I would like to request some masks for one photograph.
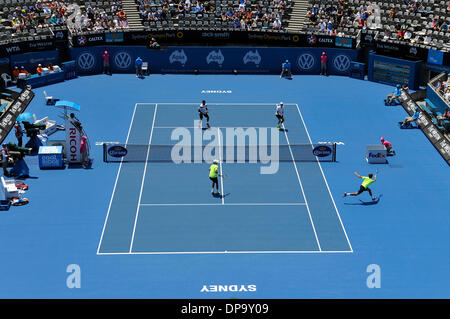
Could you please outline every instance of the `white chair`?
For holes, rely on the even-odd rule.
[[[14,197],[17,198],[19,197],[19,191],[15,184],[15,180],[5,180],[3,176],[1,178],[2,187],[2,191],[5,199],[10,199]]]
[[[3,80],[5,88],[6,88],[11,85],[13,84],[13,82],[11,76],[6,73],[3,73],[1,76],[1,77]]]
[[[45,90],[44,89],[43,93],[46,100],[46,104],[49,105],[55,105],[56,101],[58,101],[58,99],[54,99],[53,96],[48,96]]]
[[[148,75],[148,62],[143,62],[142,67],[142,72],[144,75]]]

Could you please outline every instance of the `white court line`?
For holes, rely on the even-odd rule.
[[[252,128],[257,128],[266,129],[275,128],[275,126],[211,126],[211,128],[227,129],[228,128],[245,128],[243,129]],[[198,125],[197,127],[191,126],[156,126],[153,128],[158,129],[176,129],[180,128],[193,129],[198,129]]]
[[[153,133],[153,129],[155,122],[157,111],[158,104],[155,104],[154,116],[153,117],[152,125],[149,138],[145,164],[142,179],[140,191],[136,213],[133,230],[130,246],[130,253],[132,250],[133,245],[134,241],[134,238],[139,214],[139,210],[140,206],[144,183],[145,181],[146,172],[148,164],[148,159],[151,146],[151,142]]]
[[[293,154],[291,147],[291,145],[288,138],[284,124],[283,122],[282,124],[283,128],[291,156],[295,169],[298,180],[306,205],[306,206],[310,220],[314,233],[316,240],[318,246],[320,251],[322,250],[320,244],[315,227],[311,214],[308,204],[308,203],[304,190],[300,176],[297,167]]]
[[[316,156],[316,161],[319,167],[323,177],[333,204],[335,209],[342,228],[343,230],[348,243],[352,253],[353,249],[344,226],[340,215],[338,209],[336,205],[325,176],[319,160],[318,160]],[[296,104],[297,110],[299,114],[306,132],[310,143],[312,146],[312,141],[310,136],[306,125],[300,110],[298,104]]]
[[[123,158],[121,159],[119,167],[114,186],[109,205],[106,218],[103,227],[99,244],[98,245],[97,254],[99,254],[99,252],[106,227],[108,219],[109,219],[109,215],[111,207],[115,192],[119,177],[123,161]],[[137,104],[135,104],[131,122],[130,123],[129,129],[127,134],[126,143],[127,145],[129,138],[130,134],[132,125],[133,125],[135,115]]]
[[[222,158],[222,154],[221,137],[221,133],[219,127],[218,129],[219,149],[219,163],[220,167],[221,191],[221,195],[222,205],[224,205],[224,194],[223,183],[223,179]]]
[[[148,206],[152,207],[165,206],[217,206],[303,206],[307,204],[305,203],[225,203],[221,204],[217,203],[143,203],[145,204],[140,204],[140,206]]]
[[[243,105],[248,106],[274,106],[280,102],[268,103],[241,103],[237,102],[235,103],[207,103],[208,105],[223,106],[234,106],[232,105],[239,106]],[[167,103],[169,102],[158,103],[152,102],[154,103],[141,102],[143,103],[136,103],[139,105],[153,105],[157,104],[161,106],[167,106],[171,105],[175,106],[180,105],[193,105],[197,106],[199,102],[185,103]],[[293,103],[284,103],[284,106],[294,106],[297,104]]]
[[[292,251],[197,251],[193,251],[179,252],[175,251],[171,252],[128,252],[106,253],[101,253],[98,255],[185,255],[206,254],[314,254],[337,253],[352,253],[352,251],[319,251],[315,250],[307,251],[309,250],[303,251],[297,251]]]

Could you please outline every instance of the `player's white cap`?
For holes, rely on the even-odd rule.
[[[284,103],[282,102],[280,102],[280,105],[284,105]]]
[[[216,159],[214,159],[213,162],[214,164],[218,164],[220,162]]]

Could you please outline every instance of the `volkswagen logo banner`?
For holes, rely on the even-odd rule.
[[[301,71],[311,71],[315,65],[316,64],[316,60],[312,54],[308,53],[304,53],[299,56],[297,60],[298,67],[299,67]]]
[[[336,72],[339,73],[348,73],[350,70],[351,63],[351,59],[346,55],[343,55],[341,54],[334,57],[332,62]]]
[[[80,68],[85,71],[90,71],[94,69],[95,65],[95,58],[92,53],[86,52],[84,53],[82,53],[78,58],[77,63]]]
[[[132,60],[131,56],[128,52],[120,51],[122,52],[118,52],[114,57],[114,62],[117,68],[121,70],[127,70],[132,68],[130,68],[132,65]]]
[[[245,73],[279,74],[282,63],[288,59],[291,63],[293,72],[307,74],[319,74],[321,52],[326,50],[328,57],[328,68],[329,74],[335,74],[344,75],[349,73],[352,61],[357,61],[358,51],[349,49],[321,48],[289,48],[255,47],[250,48],[228,47],[191,47],[187,46],[179,47],[171,47],[167,50],[150,50],[143,46],[102,46],[70,49],[79,74],[87,74],[100,73],[102,69],[102,54],[104,50],[108,50],[110,58],[110,64],[112,72],[123,73],[135,73],[135,61],[137,57],[148,63],[153,73],[181,73],[192,72],[197,68],[200,72],[219,73],[230,73],[234,70]]]

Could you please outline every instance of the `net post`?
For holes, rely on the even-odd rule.
[[[333,144],[333,155],[332,162],[336,162],[336,157],[337,153],[336,155],[337,149],[337,144],[335,141]]]
[[[103,160],[104,162],[108,162],[106,154],[107,146],[106,148],[106,143],[104,143],[102,144],[103,148]]]

